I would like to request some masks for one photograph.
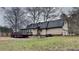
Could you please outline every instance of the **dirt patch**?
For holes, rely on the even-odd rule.
[[[31,38],[17,38],[5,37],[0,37],[0,40],[29,40]]]
[[[0,40],[10,40],[10,37],[0,37]]]

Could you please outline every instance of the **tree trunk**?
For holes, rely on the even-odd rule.
[[[49,26],[46,26],[46,37],[47,35],[47,27]]]

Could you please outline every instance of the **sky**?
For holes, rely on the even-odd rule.
[[[3,20],[4,13],[2,9],[0,7],[0,25],[4,26],[5,25],[4,22],[4,18]]]
[[[4,10],[0,8],[0,26],[7,26],[4,20]],[[67,13],[73,9],[70,7],[63,7],[62,9],[64,13],[69,14]],[[60,8],[61,8],[61,7],[60,6]]]

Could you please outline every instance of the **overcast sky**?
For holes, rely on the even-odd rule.
[[[4,19],[4,13],[3,9],[0,8],[0,26],[6,26]],[[70,11],[73,9],[70,7],[65,7],[61,9],[66,13],[67,15],[69,10]]]

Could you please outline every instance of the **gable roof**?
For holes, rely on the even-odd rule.
[[[27,28],[32,29],[36,29],[38,27],[42,28],[40,29],[51,28],[62,28],[64,24],[64,21],[61,19],[56,20],[50,21],[37,23],[35,24],[31,24],[27,26]]]

